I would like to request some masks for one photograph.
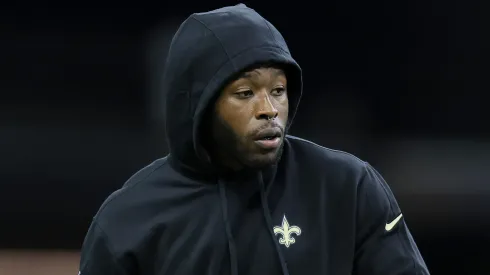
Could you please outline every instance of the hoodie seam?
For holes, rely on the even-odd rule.
[[[262,18],[270,33],[272,38],[276,44],[277,42],[278,44],[278,42],[270,26],[269,25],[268,21],[264,18]]]
[[[368,162],[365,162],[365,166],[364,168],[368,174],[370,171],[373,175],[377,184],[381,186],[388,201],[389,207],[391,211],[391,215],[392,214],[396,215],[395,208],[400,208],[399,206],[397,207],[394,206],[394,202],[392,200],[393,197],[389,193],[384,183],[385,181],[380,178],[378,174],[374,171],[373,172],[374,168],[370,170],[371,166]],[[402,237],[400,228],[397,229],[396,235],[404,250],[406,255],[410,255],[410,250],[407,246]],[[417,272],[418,272],[416,265],[415,259],[412,258],[413,270]],[[401,209],[397,209],[400,210],[401,213]],[[405,221],[402,222],[405,223]]]
[[[103,206],[99,209],[98,214],[102,213],[105,208],[115,199],[123,194],[127,192],[136,186],[137,186],[142,182],[149,178],[154,172],[158,170],[166,164],[167,164],[167,158],[165,158],[163,162],[152,170],[148,172],[148,174],[144,176],[135,182],[128,186],[122,188],[117,191],[118,193],[113,196],[108,200],[105,202]],[[125,183],[128,183],[132,180],[130,179]]]
[[[203,22],[194,16],[192,18],[198,22],[209,31],[210,31],[219,43],[221,47],[226,55],[229,61],[232,61],[232,59],[230,56],[223,43],[216,33],[212,30]],[[235,64],[232,63],[235,70],[236,70],[236,68]]]
[[[299,141],[303,143],[309,144],[320,149],[328,151],[334,153],[336,153],[352,158],[358,162],[362,166],[364,166],[366,162],[362,160],[358,157],[350,153],[344,151],[328,148],[308,140],[303,139],[295,136],[287,135],[287,138]]]
[[[101,233],[103,242],[107,250],[110,255],[110,259],[120,272],[123,272],[123,274],[126,274],[126,272],[119,262],[117,260],[118,255],[115,251],[114,247],[107,234],[100,224],[96,221],[94,221],[94,225],[100,232]]]
[[[216,74],[223,66],[229,62],[232,62],[233,67],[236,71],[238,69],[237,68],[233,62],[233,59],[237,56],[251,49],[270,48],[276,49],[282,52],[283,53],[289,54],[286,50],[281,47],[277,45],[264,44],[247,48],[244,49],[238,52],[232,56],[227,52],[225,47],[223,43],[217,34],[203,22],[199,19],[194,16],[191,18],[195,20],[198,22],[209,31],[210,31],[217,40],[226,55],[228,59],[228,60],[224,61],[215,72],[213,75],[213,79]],[[276,39],[273,35],[272,31],[268,25],[267,25],[270,32],[275,43],[277,43]],[[204,89],[205,90],[209,84],[209,81],[208,83]]]

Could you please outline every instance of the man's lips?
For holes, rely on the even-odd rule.
[[[282,132],[280,128],[276,127],[270,127],[272,128],[267,128],[260,131],[254,136],[254,140],[271,140],[275,138],[279,138],[282,136]]]
[[[280,128],[278,127],[272,127],[260,131],[255,135],[254,140],[255,138],[255,143],[260,147],[268,150],[275,149],[279,147],[281,143],[282,132]]]

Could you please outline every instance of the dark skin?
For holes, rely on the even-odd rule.
[[[288,110],[287,81],[285,73],[280,69],[272,67],[261,67],[244,73],[224,87],[216,102],[210,125],[211,130],[210,151],[212,159],[221,166],[237,171],[244,168],[261,169],[276,163],[280,159],[285,136],[285,130],[288,119]],[[262,148],[256,143],[257,135],[265,129],[280,129],[280,145],[276,148]]]

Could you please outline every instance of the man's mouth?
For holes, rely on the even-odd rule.
[[[264,149],[273,149],[278,148],[281,142],[282,133],[280,129],[278,128],[271,128],[260,131],[255,138],[255,142],[256,144]]]
[[[257,135],[256,134],[255,140],[272,140],[276,138],[280,138],[282,135],[282,133],[280,129],[278,128],[271,128],[260,131]]]
[[[259,139],[260,140],[272,140],[278,137],[279,136],[266,136]]]

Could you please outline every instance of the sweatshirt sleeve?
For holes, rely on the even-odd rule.
[[[356,250],[353,274],[358,275],[368,274],[377,275],[425,275],[430,273],[408,228],[400,208],[391,190],[381,175],[370,165],[366,163],[365,170],[365,174],[358,185],[358,194],[356,234]]]
[[[109,243],[107,236],[94,219],[86,235],[81,251],[81,255],[79,275],[130,275],[117,261]]]

